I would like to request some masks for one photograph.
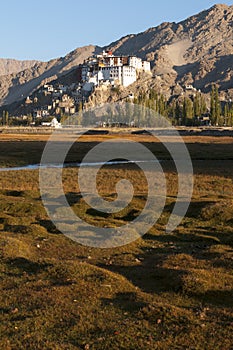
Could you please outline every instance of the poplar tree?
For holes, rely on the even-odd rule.
[[[207,111],[206,101],[204,96],[202,95],[201,94],[200,101],[200,111],[201,115],[205,114]]]
[[[199,93],[195,95],[193,104],[194,114],[195,117],[199,117],[201,114],[201,106],[200,99],[200,95]]]
[[[5,110],[3,110],[2,115],[2,125],[5,126]]]
[[[213,123],[214,124],[218,125],[220,121],[221,111],[221,105],[219,99],[219,95],[218,88],[215,83],[214,85],[213,83],[212,87],[211,96],[211,105],[210,107],[211,119]]]
[[[219,100],[219,95],[218,88],[215,84],[215,103],[216,119],[216,123],[219,124],[221,113],[221,106]]]
[[[192,101],[188,98],[185,97],[183,104],[183,121],[185,125],[192,125],[193,123],[193,105]]]
[[[9,124],[9,113],[7,110],[5,113],[5,125],[8,126]]]
[[[212,124],[215,124],[216,122],[216,112],[215,97],[215,89],[214,85],[212,85],[211,96],[210,111]]]

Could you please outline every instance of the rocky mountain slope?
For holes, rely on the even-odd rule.
[[[151,61],[154,66],[153,73],[163,78],[168,80],[168,84],[172,85],[176,83],[187,84],[192,83],[198,88],[208,91],[213,82],[219,84],[221,89],[225,90],[233,87],[233,6],[221,5],[216,5],[211,8],[191,17],[186,20],[179,23],[164,23],[157,27],[151,28],[144,32],[136,35],[129,35],[111,44],[111,48],[116,54],[123,53],[135,54],[143,58]]]
[[[83,62],[85,59],[93,54],[101,51],[102,50],[98,47],[91,45],[79,48],[73,51],[64,57],[52,60],[48,62],[37,62],[31,67],[17,73],[13,73],[8,75],[0,76],[0,105],[7,105],[24,98],[29,95],[34,91],[38,89],[41,85],[49,82],[56,79],[61,76],[68,73],[73,68]]]
[[[179,23],[165,23],[141,33],[128,35],[105,47],[112,49],[115,54],[133,54],[150,61],[153,68],[153,74],[147,83],[151,86],[156,86],[168,93],[172,91],[170,87],[178,85],[192,84],[206,92],[210,91],[212,83],[218,83],[220,90],[233,92],[233,6],[221,5],[216,5]],[[37,62],[33,66],[22,71],[8,75],[0,76],[0,105],[9,104],[24,98],[45,83],[64,76],[85,59],[96,52],[100,52],[102,48],[95,46],[88,46],[74,50],[65,57],[45,62]]]
[[[21,71],[25,70],[32,67],[33,66],[37,63],[39,63],[38,61],[34,60],[22,60],[10,59],[6,59],[0,58],[0,76],[4,75],[8,75],[13,73],[17,73]]]

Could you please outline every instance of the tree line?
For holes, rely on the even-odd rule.
[[[208,120],[210,125],[223,126],[233,126],[233,105],[232,101],[220,102],[218,87],[214,84],[212,87],[210,101],[210,107],[208,108],[205,95],[200,92],[197,92],[191,96],[185,96],[173,97],[168,100],[163,94],[159,93],[154,89],[152,89],[147,92],[140,91],[133,101],[136,104],[142,105],[146,107],[154,110],[171,121],[175,125],[183,125],[188,126],[201,125],[204,116]]]
[[[204,119],[208,125],[225,126],[233,126],[233,105],[232,101],[222,102],[220,101],[218,87],[214,84],[211,89],[210,100],[207,107],[206,96],[200,92],[197,92],[190,96],[173,96],[168,100],[163,94],[158,92],[154,88],[146,92],[142,90],[134,97],[133,102],[135,104],[153,110],[169,120],[173,125],[177,126],[181,125],[188,126],[202,125]],[[21,125],[29,125],[32,121],[32,114],[28,115],[27,120],[21,120],[17,117],[9,117],[9,114],[7,110],[3,110],[0,114],[0,126]],[[78,124],[82,124],[81,112],[77,114],[81,116]],[[146,118],[142,109],[141,119]],[[129,122],[133,119],[133,115],[129,114]],[[61,116],[61,122],[68,117],[66,116]],[[82,111],[82,105],[80,104],[78,111]],[[146,122],[146,120],[140,120],[140,124]],[[132,102],[132,100],[128,98],[127,102]]]

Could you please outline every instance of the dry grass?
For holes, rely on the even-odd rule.
[[[0,257],[1,290],[0,297],[0,349],[52,349],[156,349],[231,350],[233,341],[233,316],[232,312],[233,288],[232,268],[233,264],[233,213],[232,206],[233,192],[232,181],[233,167],[228,159],[232,147],[231,140],[218,138],[209,144],[206,139],[202,142],[188,139],[195,159],[199,158],[199,150],[209,149],[205,161],[194,160],[195,183],[192,201],[187,214],[182,223],[173,234],[166,234],[164,228],[173,207],[177,190],[177,176],[169,161],[163,164],[167,179],[168,196],[164,212],[155,226],[142,238],[126,246],[113,249],[99,249],[82,246],[60,234],[51,223],[40,200],[37,171],[28,171],[0,173]],[[80,197],[77,182],[77,168],[65,169],[63,173],[65,191],[69,202],[77,214],[96,225],[116,225],[131,219],[139,213],[144,204],[147,191],[145,180],[136,167],[103,167],[98,174],[98,186],[100,193],[110,200],[114,199],[116,181],[125,176],[134,183],[135,196],[129,207],[117,215],[102,216],[91,210]],[[223,162],[211,161],[216,148]],[[29,154],[24,144],[24,151]],[[89,140],[84,148],[89,146]]]

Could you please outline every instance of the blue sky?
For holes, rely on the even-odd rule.
[[[165,21],[172,21],[177,22],[212,6],[217,2],[206,0],[164,0],[160,1],[148,0],[117,0],[113,1],[109,0],[101,0],[97,1],[91,0],[42,0],[36,1],[30,0],[2,0],[0,4],[1,19],[0,24],[1,35],[0,58],[30,59],[47,60],[65,55],[69,52],[78,47],[90,44],[103,46],[127,34],[140,32],[150,27],[156,26]],[[232,5],[232,1],[225,0],[225,4]]]

